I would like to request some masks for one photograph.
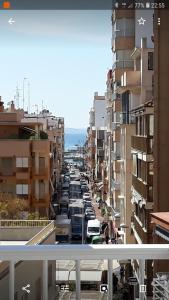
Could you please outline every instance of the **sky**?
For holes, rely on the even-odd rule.
[[[0,28],[1,32],[0,37],[0,94],[5,104],[15,99],[16,89],[18,85],[20,96],[19,105],[23,108],[23,81],[24,85],[25,102],[24,107],[27,110],[29,93],[28,85],[30,84],[30,112],[41,111],[42,107],[49,109],[54,115],[64,117],[66,127],[77,128],[86,128],[89,123],[89,112],[93,102],[94,92],[98,91],[100,95],[104,94],[106,90],[106,78],[108,70],[112,64],[111,41],[111,11],[72,11],[0,11]],[[11,25],[7,22],[11,17],[16,22]]]

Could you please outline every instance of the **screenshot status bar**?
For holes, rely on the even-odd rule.
[[[165,9],[169,8],[169,0],[159,1],[147,1],[143,0],[141,1],[125,0],[127,1],[121,0],[10,0],[0,1],[0,10],[105,10],[110,9],[108,10],[115,9]]]

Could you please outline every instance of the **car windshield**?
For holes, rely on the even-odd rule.
[[[100,229],[101,228],[95,227],[89,227],[88,229],[88,233],[89,232],[99,233]]]

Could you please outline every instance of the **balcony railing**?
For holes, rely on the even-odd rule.
[[[115,180],[112,179],[112,186],[114,190],[119,190],[120,188],[120,183],[115,181]]]
[[[156,274],[157,276],[158,277],[154,278],[152,285],[153,285],[153,293],[154,299],[161,299],[165,300],[169,299],[169,273],[160,272]]]
[[[108,299],[112,299],[113,295],[113,291],[112,274],[113,270],[112,263],[113,260],[131,260],[135,259],[139,261],[139,273],[138,282],[140,285],[144,285],[144,274],[145,260],[158,260],[162,259],[167,260],[169,259],[169,245],[167,244],[158,245],[146,244],[137,245],[133,244],[123,245],[102,245],[53,245],[7,246],[0,246],[0,261],[9,261],[9,300],[14,300],[15,290],[15,262],[22,261],[43,261],[42,270],[42,300],[48,300],[48,261],[67,260],[71,260],[75,261],[76,285],[76,298],[77,300],[81,299],[81,285],[80,262],[83,260],[97,260],[107,260],[108,265]],[[145,299],[145,295],[140,289],[139,299],[141,300]]]
[[[148,138],[149,137],[139,136],[132,136],[131,139],[131,144],[132,148],[133,148],[148,154],[151,154],[153,150],[152,141],[152,137]]]
[[[0,228],[4,227],[4,228],[8,227],[12,227],[13,229],[13,227],[18,228],[23,227],[21,228],[26,227],[39,227],[46,226],[52,223],[51,222],[50,220],[0,220]]]
[[[117,61],[113,64],[112,69],[113,70],[117,68],[120,69],[133,68],[134,66],[134,61],[132,60],[125,60],[123,61]]]

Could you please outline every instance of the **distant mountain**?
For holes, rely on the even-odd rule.
[[[87,129],[85,128],[65,128],[65,133],[68,134],[87,134]]]

